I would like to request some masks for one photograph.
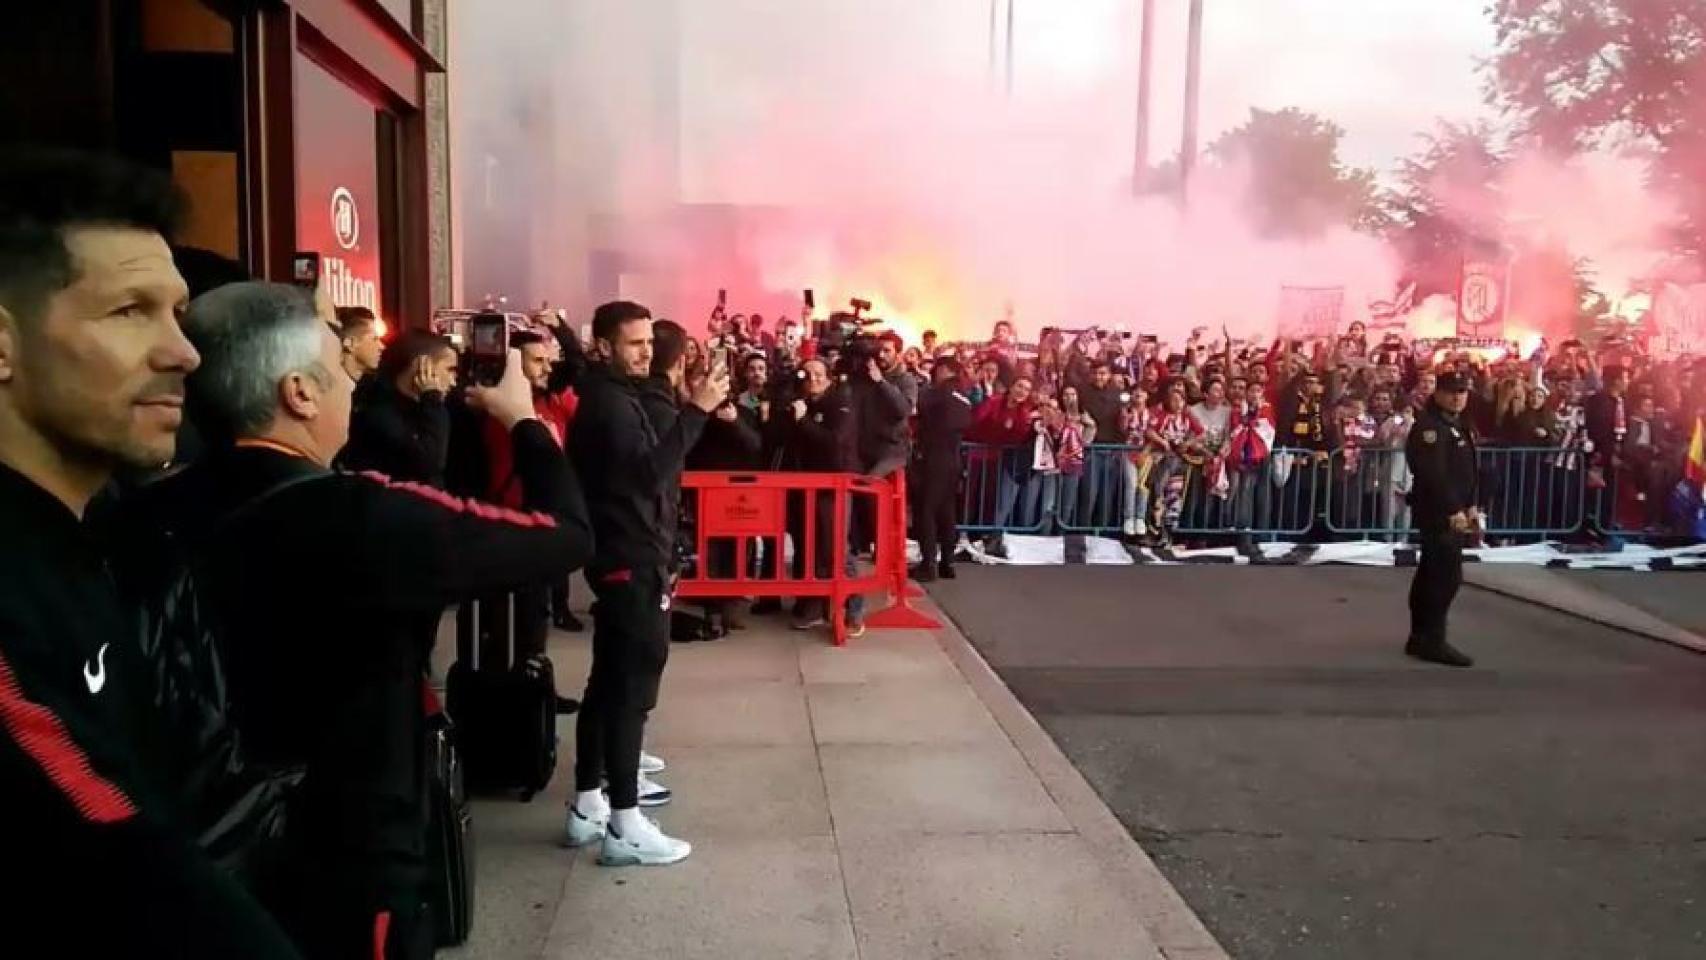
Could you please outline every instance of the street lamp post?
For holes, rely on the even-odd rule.
[[[1196,162],[1198,133],[1203,20],[1203,0],[1190,0],[1189,23],[1183,128],[1180,161],[1180,185],[1181,197],[1187,196],[1190,179]]]

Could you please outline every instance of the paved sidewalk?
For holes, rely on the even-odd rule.
[[[602,868],[594,850],[561,850],[563,802],[571,788],[572,718],[563,722],[562,766],[547,792],[532,802],[480,801],[476,809],[479,910],[473,941],[448,957],[742,960],[919,960],[925,958],[1040,960],[1220,960],[1226,956],[1077,772],[957,632],[876,631],[838,650],[820,633],[794,634],[777,618],[755,618],[754,627],[720,642],[675,645],[646,745],[670,764],[660,779],[676,791],[676,802],[655,812],[664,829],[695,844],[689,860],[668,868]],[[551,651],[564,692],[577,689],[586,671],[587,636],[555,634]]]
[[[1482,563],[1464,565],[1465,583],[1500,595],[1546,607],[1594,623],[1672,644],[1701,653],[1706,653],[1706,637],[1598,588],[1595,581],[1602,576],[1589,571],[1569,571],[1527,566]],[[1701,582],[1693,571],[1669,571],[1637,574],[1670,589],[1685,592],[1695,590]]]

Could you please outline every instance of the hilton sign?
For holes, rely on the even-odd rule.
[[[378,314],[379,310],[377,283],[362,276],[360,267],[337,255],[326,255],[323,259],[323,283],[330,299],[336,306],[364,306]],[[337,247],[362,259],[359,247],[362,223],[359,206],[351,189],[340,186],[333,189],[329,211],[331,235]]]

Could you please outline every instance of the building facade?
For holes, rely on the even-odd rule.
[[[451,297],[451,216],[445,57],[446,0],[56,0],[34,4],[0,33],[0,135],[10,140],[111,151],[168,171],[191,199],[191,218],[179,246],[237,261],[256,277],[288,281],[295,252],[318,252],[328,290],[338,305],[367,304],[395,325],[421,325]]]

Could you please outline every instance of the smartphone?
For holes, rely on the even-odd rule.
[[[311,291],[318,289],[321,272],[321,255],[316,252],[301,251],[293,253],[291,283]]]
[[[815,309],[815,291],[809,288],[804,290],[804,304],[808,310]]]
[[[509,344],[509,331],[507,318],[503,313],[481,312],[470,319],[470,374],[475,383],[482,386],[493,386],[502,379],[507,363]]]

